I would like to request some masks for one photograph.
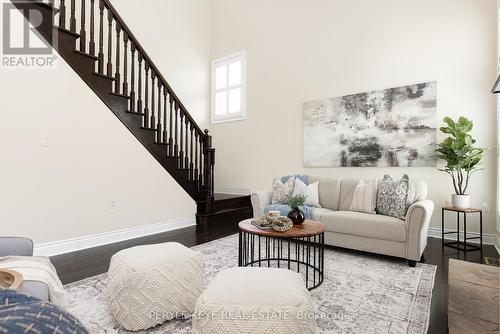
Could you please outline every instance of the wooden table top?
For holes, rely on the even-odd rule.
[[[490,333],[498,333],[500,314],[498,305],[500,286],[500,268],[486,265],[461,261],[459,260],[449,259],[448,292],[448,325],[450,334],[467,334]]]
[[[262,230],[251,224],[252,219],[248,219],[239,223],[239,229],[242,231],[253,234],[262,236],[284,238],[298,238],[318,235],[325,232],[325,225],[319,222],[311,220],[305,220],[303,224],[295,225],[289,231],[285,232],[279,232],[272,230]]]
[[[442,209],[444,210],[458,212],[473,213],[477,212],[481,212],[482,210],[478,208],[470,208],[464,209],[452,207],[443,207]]]

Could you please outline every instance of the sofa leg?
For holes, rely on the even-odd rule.
[[[416,261],[414,260],[408,260],[408,263],[409,267],[415,267],[416,265]]]

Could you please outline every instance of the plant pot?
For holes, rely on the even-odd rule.
[[[470,208],[470,197],[468,194],[462,195],[452,194],[452,203],[453,207],[461,209],[466,209]]]
[[[294,208],[288,213],[287,217],[291,219],[294,225],[295,224],[302,224],[305,220],[305,216],[303,212],[298,208]]]

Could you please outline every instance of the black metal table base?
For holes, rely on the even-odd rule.
[[[313,236],[296,238],[287,238],[256,235],[239,230],[239,253],[238,266],[267,267],[286,268],[303,274],[305,279],[306,287],[311,290],[317,287],[323,282],[324,274],[324,233]]]
[[[460,212],[456,211],[456,221],[457,229],[453,231],[445,231],[445,211],[451,211],[444,208],[442,208],[442,245],[448,247],[466,252],[469,251],[482,250],[482,246],[483,242],[482,237],[482,211],[475,211],[469,213],[479,213],[479,227],[480,229],[478,237],[467,237],[467,212],[463,212],[463,226],[464,224],[463,235],[464,233],[463,241],[460,240]],[[457,236],[456,241],[445,241],[445,234],[456,234]],[[475,239],[479,239],[479,245],[473,244],[466,242],[469,240],[473,240]]]

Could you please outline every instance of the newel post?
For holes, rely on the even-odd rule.
[[[212,212],[213,203],[214,187],[214,176],[215,154],[215,150],[212,146],[212,137],[208,134],[210,130],[206,129],[204,131],[205,136],[203,148],[204,152],[204,183],[207,194],[206,207],[206,212],[208,213]]]

